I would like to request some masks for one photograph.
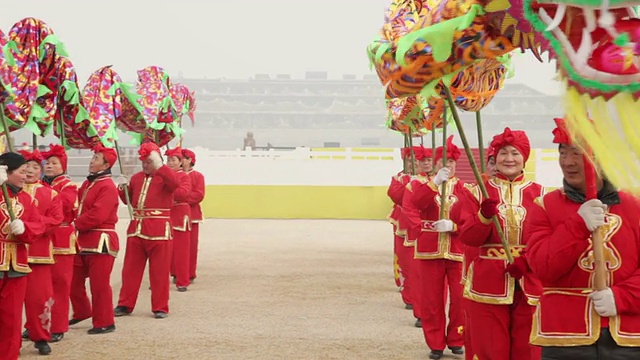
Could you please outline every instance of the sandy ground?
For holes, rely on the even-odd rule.
[[[426,359],[428,354],[421,330],[414,327],[411,312],[405,309],[393,280],[391,226],[383,221],[265,220],[207,220],[201,231],[200,260],[197,282],[184,293],[179,293],[172,287],[169,318],[160,320],[154,319],[150,311],[150,294],[147,277],[143,282],[134,314],[116,319],[117,332],[104,335],[88,335],[90,320],[73,326],[62,342],[52,344],[53,352],[47,359],[367,359]],[[115,301],[121,285],[120,273],[124,256],[124,250],[119,254],[112,278]],[[23,342],[22,359],[41,359],[31,342]],[[124,234],[126,223],[124,219],[119,223],[120,236]]]

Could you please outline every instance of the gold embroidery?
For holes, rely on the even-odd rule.
[[[603,238],[603,243],[605,262],[608,272],[608,284],[611,284],[612,278],[612,272],[618,270],[621,265],[621,257],[616,247],[611,241],[614,235],[618,232],[622,225],[622,221],[621,217],[615,214],[605,214],[605,225],[598,228]],[[593,284],[595,273],[595,260],[593,252],[592,240],[590,236],[589,241],[589,246],[579,258],[578,264],[581,269],[592,274],[591,275],[590,284]]]

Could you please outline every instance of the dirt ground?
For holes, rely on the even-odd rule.
[[[104,335],[88,335],[90,320],[73,326],[62,341],[52,345],[53,352],[47,359],[315,359],[426,359],[428,354],[421,330],[414,327],[411,312],[405,309],[393,280],[391,226],[383,221],[265,220],[207,220],[201,230],[200,261],[197,281],[183,294],[172,288],[169,318],[160,320],[154,319],[150,311],[150,294],[147,277],[143,282],[134,314],[116,319],[117,332]],[[123,250],[118,257],[112,278],[115,302],[121,285],[120,273],[124,256]],[[31,342],[23,342],[22,359],[40,359]],[[122,237],[126,224],[124,218],[118,227]],[[125,248],[125,239],[121,237],[121,247]]]

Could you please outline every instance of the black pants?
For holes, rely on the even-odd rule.
[[[640,347],[621,347],[616,344],[611,335],[608,328],[603,328],[600,337],[595,344],[587,346],[561,347],[542,347],[542,360],[631,360],[640,359]]]

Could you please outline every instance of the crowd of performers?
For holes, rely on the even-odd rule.
[[[562,188],[546,193],[542,186],[525,178],[523,170],[530,154],[530,142],[525,132],[508,129],[494,137],[487,152],[488,164],[483,180],[489,196],[484,198],[477,184],[465,184],[454,175],[460,151],[451,140],[446,143],[446,162],[443,164],[443,147],[438,148],[435,153],[420,146],[413,147],[413,159],[409,148],[402,149],[406,169],[392,178],[388,193],[395,205],[389,219],[393,223],[397,281],[406,309],[412,310],[416,327],[421,327],[432,359],[441,359],[447,346],[453,354],[472,360],[551,360],[640,359],[640,202],[625,192],[614,188],[605,177],[597,176],[598,199],[586,200],[585,160],[580,150],[573,144],[562,121],[556,119],[553,142],[558,146],[560,166],[564,177]],[[604,239],[604,255],[608,272],[607,289],[594,291],[595,264],[591,233],[599,230]],[[514,260],[510,263],[496,227],[491,220],[496,214]],[[444,183],[445,190],[445,202],[440,199]],[[416,176],[409,173],[414,166]]]
[[[166,151],[167,165],[163,164],[161,150],[154,143],[144,143],[139,151],[142,170],[128,180],[122,176],[112,179],[111,169],[117,160],[116,150],[98,146],[89,164],[89,175],[78,189],[67,174],[67,154],[62,146],[52,144],[49,150],[41,153],[37,150],[3,153],[0,157],[0,183],[6,186],[7,194],[0,201],[0,351],[4,360],[18,359],[23,339],[32,341],[39,354],[48,355],[52,351],[49,343],[61,341],[71,325],[90,319],[93,323],[87,334],[103,334],[115,331],[115,317],[131,314],[135,306],[147,260],[149,264],[152,310],[155,318],[162,319],[168,316],[171,275],[178,291],[185,292],[196,277],[199,228],[202,217],[200,205],[205,191],[203,175],[193,169],[197,159],[194,152],[187,149],[174,148]],[[129,223],[119,299],[114,309],[110,279],[115,259],[120,248],[117,230],[119,200],[126,204],[128,198],[134,214]],[[84,285],[89,279],[91,300]],[[23,306],[26,317],[23,333]]]

